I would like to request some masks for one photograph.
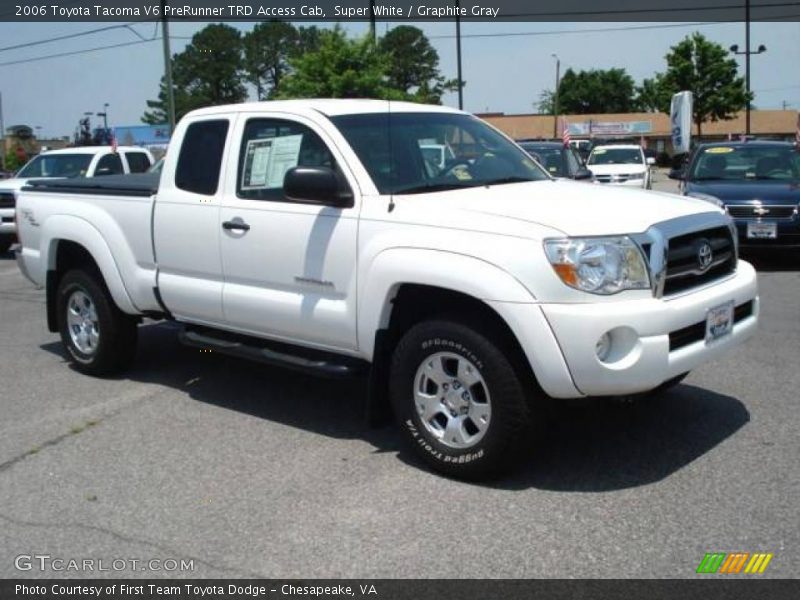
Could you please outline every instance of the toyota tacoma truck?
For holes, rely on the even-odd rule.
[[[335,378],[368,371],[368,408],[373,422],[393,413],[406,440],[430,466],[450,476],[475,479],[494,475],[527,454],[527,444],[540,433],[553,399],[639,394],[671,386],[699,365],[722,356],[754,333],[760,308],[754,267],[738,259],[735,230],[730,217],[713,204],[693,198],[554,180],[510,139],[473,115],[443,107],[370,100],[295,100],[213,107],[190,112],[178,124],[160,175],[131,175],[87,180],[33,181],[19,193],[17,260],[24,275],[45,290],[48,329],[59,332],[69,358],[80,372],[100,376],[124,369],[135,357],[138,323],[144,318],[175,320],[186,344]],[[429,160],[430,145],[446,147],[445,159]]]

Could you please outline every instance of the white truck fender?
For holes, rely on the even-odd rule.
[[[508,272],[493,264],[471,256],[435,249],[396,247],[379,252],[358,278],[365,283],[360,287],[358,299],[358,346],[361,354],[368,360],[372,360],[376,332],[388,326],[392,308],[391,301],[402,284],[429,285],[462,293],[483,301],[534,303],[535,299],[525,287]]]
[[[46,265],[46,270],[52,270],[56,268],[57,245],[61,241],[73,242],[85,248],[95,261],[104,279],[106,285],[115,303],[123,312],[135,315],[141,313],[132,301],[121,277],[119,268],[106,242],[100,232],[89,222],[78,217],[60,214],[50,216],[43,225],[40,250],[42,258],[42,265]]]

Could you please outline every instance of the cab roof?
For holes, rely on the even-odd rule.
[[[96,154],[100,152],[108,152],[112,151],[112,147],[107,145],[105,146],[87,146],[69,147],[43,151],[38,155],[71,154]],[[116,151],[134,151],[147,152],[146,148],[135,146],[118,146]]]
[[[336,116],[354,114],[394,112],[393,113],[419,112],[460,113],[466,114],[461,111],[445,106],[372,99],[299,99],[297,100],[284,100],[242,103],[209,107],[191,111],[190,116],[196,116],[229,113],[250,112],[260,110],[269,110],[292,111],[313,109],[327,116]]]

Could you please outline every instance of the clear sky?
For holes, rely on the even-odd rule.
[[[578,69],[624,67],[637,83],[665,68],[664,56],[671,46],[696,29],[725,47],[735,44],[744,47],[744,25],[740,23],[691,25],[631,23],[530,23],[463,23],[462,42],[465,109],[473,112],[500,111],[508,114],[533,112],[540,92],[555,85],[555,53],[560,57],[562,72],[568,68]],[[85,111],[99,112],[107,102],[111,126],[138,125],[147,99],[155,98],[163,68],[161,40],[112,49],[19,64],[3,64],[48,55],[140,40],[132,30],[120,29],[20,49],[4,50],[11,46],[104,27],[109,23],[0,23],[0,89],[5,127],[18,124],[40,127],[40,137],[71,135]],[[752,83],[757,108],[780,108],[785,100],[791,109],[800,110],[800,22],[788,23],[752,23],[751,46],[767,45],[767,53],[752,57]],[[427,34],[440,55],[442,72],[448,77],[456,78],[455,28],[453,23],[417,23]],[[172,51],[177,53],[203,24],[171,23]],[[156,33],[153,23],[134,26],[139,36],[150,39]],[[367,23],[349,23],[345,28],[353,35],[366,33]],[[628,31],[589,32],[585,30],[629,27]],[[444,97],[447,105],[458,105],[455,93]],[[395,24],[378,23],[379,34]],[[235,25],[246,32],[253,24]],[[494,35],[511,33],[539,35]],[[740,73],[745,71],[740,57]]]

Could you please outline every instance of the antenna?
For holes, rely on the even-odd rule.
[[[392,124],[391,100],[387,98],[387,120],[389,152],[389,157],[391,169],[394,170],[395,166],[393,154]],[[388,208],[388,212],[390,213],[395,209],[394,197],[394,193],[391,193]]]

